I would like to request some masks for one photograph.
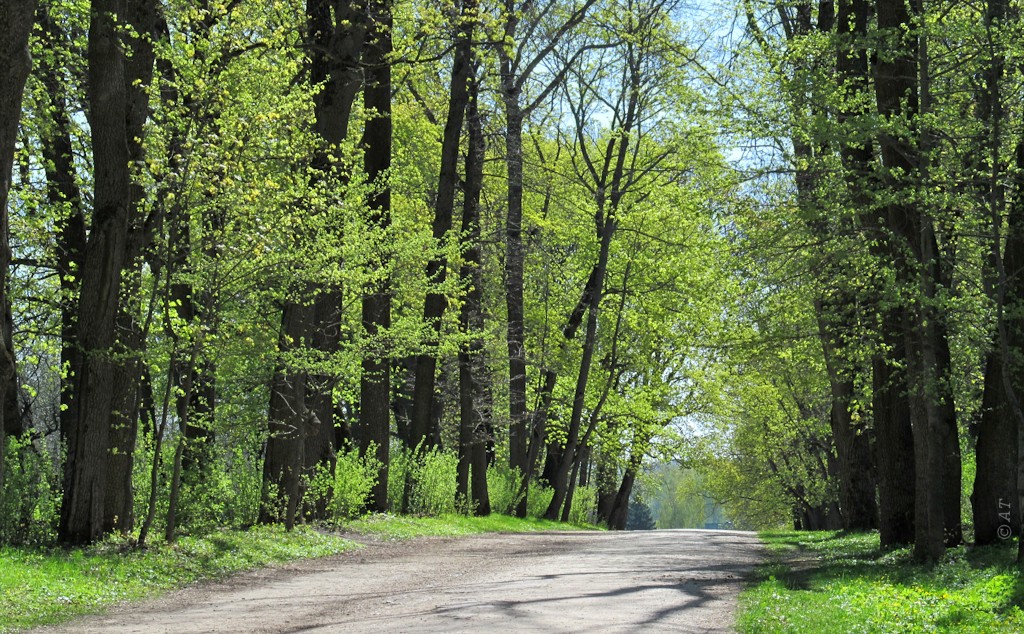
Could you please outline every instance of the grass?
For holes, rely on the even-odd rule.
[[[589,525],[575,525],[529,517],[524,519],[496,514],[483,517],[474,517],[456,514],[433,517],[398,516],[382,514],[374,515],[347,523],[344,527],[344,531],[390,539],[406,539],[429,536],[455,536],[498,532],[519,533],[539,531],[597,529]]]
[[[328,556],[353,548],[355,544],[347,540],[305,529],[287,533],[278,527],[258,527],[245,531],[220,531],[200,537],[182,537],[174,546],[160,545],[140,550],[129,549],[122,543],[108,542],[87,548],[70,550],[51,550],[0,548],[0,632],[63,621],[78,615],[97,612],[102,608],[121,601],[136,599],[202,579],[219,578],[231,573],[300,558]]]
[[[199,580],[220,578],[232,573],[297,559],[334,555],[360,546],[342,536],[326,534],[303,526],[289,533],[278,527],[255,527],[246,531],[219,531],[200,537],[183,537],[174,545],[157,544],[142,550],[128,548],[124,543],[111,541],[82,549],[65,550],[57,549],[0,548],[0,632],[66,621],[76,616],[98,612],[115,603],[143,598]],[[425,536],[454,536],[490,532],[525,532],[587,528],[532,518],[522,519],[505,516],[473,517],[450,515],[437,518],[376,515],[345,524],[343,531],[386,539],[408,539]]]
[[[881,552],[877,533],[847,534],[832,532],[788,532],[762,533],[770,553],[770,562],[760,567],[758,584],[742,593],[738,629],[745,634],[783,633],[845,634],[864,633],[970,632],[985,633],[1024,632],[1024,578],[1014,564],[1016,543],[984,547],[961,547],[949,550],[941,563],[931,567],[912,563],[910,549]]]

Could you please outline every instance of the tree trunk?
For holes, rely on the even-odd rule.
[[[633,447],[620,485],[613,499],[608,518],[608,529],[613,530],[625,530],[628,518],[629,502],[637,474],[641,465],[643,456],[646,451]]]
[[[462,130],[469,94],[473,45],[472,39],[476,20],[477,0],[462,0],[455,41],[455,49],[450,81],[450,97],[442,141],[435,213],[432,225],[432,235],[438,249],[443,249],[443,242],[451,231],[458,176],[458,161]],[[417,356],[411,427],[411,448],[426,448],[433,445],[431,423],[435,392],[437,353],[442,319],[447,303],[444,293],[433,291],[427,294],[424,307],[424,320],[429,326],[434,340],[427,342],[427,351]],[[443,284],[447,274],[447,258],[442,254],[431,258],[426,271],[428,283]]]
[[[873,399],[872,403],[879,496],[879,521],[880,541],[883,549],[913,543],[915,531],[914,516],[916,493],[914,474],[915,462],[909,403],[906,397],[905,350],[893,312],[887,310],[880,325],[880,333],[883,345],[888,349],[885,355],[877,354],[873,360]]]
[[[597,515],[597,522],[609,525],[617,491],[618,474],[613,461],[609,457],[606,452],[601,451],[597,456],[596,473],[596,484],[598,488]]]
[[[1005,387],[1022,384],[1021,367],[1007,341],[1004,347],[998,325],[992,348],[986,359],[982,408],[976,430],[976,477],[971,498],[976,545],[987,545],[1020,534],[1021,517],[1016,469],[1018,462],[1018,419],[1012,402],[1015,396]],[[1001,88],[1005,72],[1005,56],[997,49],[985,69],[985,85],[978,96],[979,108],[986,125],[985,139],[988,155],[979,156],[979,194],[989,210],[992,233],[990,274],[995,278],[990,295],[1001,313],[1006,335],[1020,332],[1021,322],[1016,309],[1005,305],[1018,302],[1024,287],[1020,269],[1024,266],[1024,227],[1018,191],[1008,207],[1001,182],[1006,175],[1005,162],[1001,157],[1003,131],[1008,123]],[[985,28],[991,38],[996,39],[1005,23],[1007,4],[1004,0],[989,0],[985,17]],[[1000,242],[1004,213],[1007,219],[1005,248]],[[1007,369],[1012,376],[1003,377]],[[1019,186],[1019,177],[1012,180]],[[1008,350],[1011,356],[1003,359]]]
[[[879,115],[897,125],[910,124],[912,133],[884,132],[879,140],[884,169],[883,184],[897,200],[887,203],[887,224],[895,239],[892,250],[898,280],[913,297],[901,306],[908,373],[916,467],[915,558],[924,561],[937,561],[944,551],[946,462],[947,445],[944,441],[948,421],[944,420],[948,396],[942,388],[944,377],[940,359],[942,334],[936,309],[933,305],[941,280],[936,239],[930,216],[918,207],[922,204],[917,198],[923,177],[922,139],[917,132],[919,108],[918,72],[925,57],[921,53],[915,19],[906,0],[881,0],[877,5],[878,28],[882,36],[890,38],[889,55],[876,57],[875,90]]]
[[[837,460],[836,469],[840,487],[840,497],[844,528],[855,530],[870,530],[877,527],[876,481],[871,457],[870,430],[864,423],[855,422],[851,408],[853,404],[854,386],[851,369],[840,370],[838,366],[844,361],[836,351],[843,344],[834,324],[829,323],[830,319],[839,319],[842,309],[843,299],[834,305],[830,303],[827,310],[823,301],[816,301],[820,337],[831,390],[831,409],[830,422]]]
[[[605,180],[612,156],[615,156],[613,172],[609,181],[594,184],[598,193],[597,234],[600,238],[598,258],[588,283],[591,289],[583,347],[566,442],[552,483],[554,491],[551,503],[545,513],[547,519],[557,519],[568,491],[569,478],[575,459],[591,364],[596,344],[598,320],[611,243],[618,223],[618,209],[623,193],[623,180],[630,134],[638,116],[639,94],[639,79],[636,68],[631,68],[631,74],[624,89],[628,91],[627,106],[623,119],[617,146],[615,137],[608,143],[604,164],[606,168],[601,180]],[[608,191],[607,208],[603,199],[604,191]]]
[[[306,35],[310,60],[310,84],[321,88],[314,96],[315,130],[326,145],[316,153],[313,162],[315,177],[344,182],[348,176],[336,167],[342,157],[341,144],[348,138],[352,109],[362,84],[362,70],[360,65],[367,20],[365,1],[345,2],[338,0],[307,0],[308,31]],[[317,465],[325,465],[332,471],[338,447],[333,393],[337,378],[326,373],[309,376],[307,383],[307,407],[320,423],[318,431],[306,437],[304,451],[305,471],[310,474]],[[341,345],[342,297],[338,288],[318,288],[315,298],[310,340],[313,348],[328,358],[339,350]],[[314,509],[314,515],[322,515],[325,509]]]
[[[390,184],[386,182],[391,163],[392,126],[391,115],[391,74],[390,57],[392,49],[392,5],[390,0],[371,0],[368,5],[369,22],[364,59],[367,79],[364,94],[365,109],[371,114],[366,123],[363,137],[365,172],[375,188],[368,201],[374,230],[386,235],[390,226]],[[368,346],[364,353],[360,391],[360,408],[359,433],[361,448],[364,453],[373,445],[381,467],[368,504],[371,511],[387,511],[388,472],[390,429],[390,347],[385,341],[391,324],[391,289],[387,279],[374,282],[362,301],[362,322]],[[377,264],[379,269],[386,269],[388,256],[384,255]]]
[[[312,375],[284,361],[272,379],[269,409],[270,431],[264,465],[263,500],[259,521],[272,522],[282,518],[289,530],[295,525],[301,504],[303,475],[311,475],[318,465],[332,466],[336,455],[333,394],[335,379],[328,373]],[[335,165],[342,164],[341,144],[347,136],[353,104],[360,85],[359,62],[365,34],[366,13],[362,3],[342,3],[335,0],[306,0],[307,26],[305,40],[309,57],[310,85],[317,91],[314,96],[315,129],[322,143],[312,159],[313,185],[323,182],[335,187],[347,178]],[[282,336],[279,347],[283,353],[300,348],[316,349],[325,360],[339,349],[342,297],[337,289],[311,282],[303,285],[296,296],[285,300],[282,316]],[[312,515],[323,515],[327,510],[322,507],[309,509]]]
[[[0,8],[0,310],[8,314],[10,301],[7,292],[10,261],[8,198],[11,187],[15,148],[21,116],[21,104],[24,86],[31,68],[28,41],[34,22],[35,0],[12,0]],[[14,352],[10,344],[11,339],[10,322],[4,317],[0,326],[0,385],[0,425],[0,489],[3,485],[4,473],[5,432],[9,427],[6,414],[5,402],[8,397],[5,385],[15,377],[16,371]]]
[[[289,366],[286,358],[277,369],[271,383],[269,411],[269,437],[266,445],[259,522],[270,523],[283,520],[288,530],[294,526],[299,503],[301,474],[305,465],[304,455],[305,439],[314,432],[319,423],[314,414],[306,405],[306,373]],[[313,308],[289,301],[283,311],[279,349],[285,353],[302,345],[301,337],[308,333]]]
[[[489,439],[488,422],[490,412],[481,378],[485,372],[483,336],[484,317],[482,303],[483,278],[480,239],[480,198],[482,187],[485,144],[478,108],[478,84],[474,78],[470,78],[466,111],[468,134],[467,153],[465,161],[465,189],[461,232],[466,245],[464,261],[460,274],[467,291],[460,314],[460,327],[469,340],[459,352],[459,383],[460,427],[458,489],[463,498],[471,500],[477,515],[490,515],[490,506],[487,485],[487,444]]]
[[[986,545],[997,543],[1020,532],[1020,515],[1018,511],[1016,474],[1017,456],[1017,424],[1003,388],[1003,361],[997,340],[995,349],[989,354],[986,362],[982,408],[977,430],[976,453],[976,477],[971,497],[976,545]]]
[[[107,461],[110,454],[115,362],[109,357],[116,340],[115,325],[121,287],[121,268],[125,260],[131,202],[129,160],[127,76],[125,54],[119,33],[118,17],[126,14],[124,2],[116,0],[93,0],[87,48],[88,67],[89,118],[93,141],[94,205],[92,224],[81,269],[81,293],[77,321],[81,354],[78,367],[72,367],[73,399],[77,405],[68,440],[67,468],[58,538],[64,544],[79,544],[93,541],[119,527],[105,521],[106,495],[111,484],[107,477]]]
[[[509,357],[509,425],[510,467],[514,470],[518,470],[523,480],[522,489],[524,493],[515,512],[518,517],[526,516],[529,465],[527,459],[526,392],[526,364],[524,318],[524,248],[522,242],[523,167],[522,144],[523,115],[519,108],[518,92],[505,95],[506,125],[507,203],[505,273],[507,320],[507,345]]]
[[[53,209],[61,210],[55,223],[56,270],[60,283],[60,306],[61,366],[68,369],[80,366],[76,318],[77,310],[78,281],[86,239],[86,226],[81,193],[76,180],[70,118],[67,100],[68,88],[50,56],[45,56],[40,60],[38,74],[45,88],[52,119],[42,133],[42,149],[47,185],[47,204]],[[73,454],[71,430],[77,417],[77,404],[74,399],[73,376],[68,375],[61,383],[59,420],[61,435],[69,454]],[[61,51],[68,39],[50,15],[48,7],[44,5],[39,10],[39,25],[44,46],[53,51]],[[71,465],[65,460],[64,468]]]

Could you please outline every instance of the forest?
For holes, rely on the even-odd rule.
[[[1020,5],[1010,1],[752,0],[692,4],[674,0],[5,0],[0,10],[0,417],[0,544],[89,544],[115,535],[141,544],[218,527],[332,522],[369,512],[532,515],[625,528],[630,502],[657,497],[659,480],[723,506],[737,527],[878,530],[883,547],[910,545],[919,561],[937,561],[950,546],[1004,542],[1020,532],[1024,464],[1024,117]]]

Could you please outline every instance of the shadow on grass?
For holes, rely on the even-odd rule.
[[[993,579],[1001,575],[1007,585],[1013,585],[1008,598],[999,611],[1009,611],[1016,607],[1024,607],[1024,577],[1015,568],[1016,543],[1009,539],[1006,543],[987,546],[962,546],[948,550],[943,561],[934,565],[919,564],[913,561],[911,548],[882,549],[879,545],[877,533],[848,531],[804,533],[798,531],[771,532],[762,538],[769,544],[771,555],[769,562],[759,566],[755,573],[760,582],[773,578],[790,590],[820,592],[841,583],[846,585],[881,584],[912,587],[939,592]]]

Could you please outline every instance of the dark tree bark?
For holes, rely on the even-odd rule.
[[[831,391],[831,402],[830,422],[836,454],[836,473],[840,487],[840,498],[844,528],[856,530],[869,530],[877,528],[876,484],[870,445],[871,433],[865,422],[854,422],[852,408],[855,388],[851,369],[839,369],[844,362],[838,350],[842,345],[837,334],[835,324],[828,323],[830,314],[833,318],[841,316],[843,310],[842,306],[832,305],[826,311],[824,302],[818,300],[817,306],[819,329]]]
[[[458,162],[463,123],[469,98],[469,85],[471,81],[474,28],[477,20],[478,0],[462,0],[455,38],[455,49],[451,74],[449,103],[442,141],[435,213],[432,225],[432,237],[439,247],[451,231],[458,176]],[[417,356],[416,363],[411,424],[411,447],[426,448],[433,445],[431,423],[434,402],[438,339],[447,302],[444,293],[434,291],[427,294],[424,307],[424,321],[429,325],[434,338],[427,343],[427,350]],[[442,254],[431,258],[426,271],[428,282],[442,284],[447,276],[447,260]]]
[[[368,4],[368,26],[364,57],[366,71],[365,108],[371,113],[365,127],[363,139],[365,171],[369,180],[376,187],[368,202],[374,231],[386,232],[390,226],[391,199],[390,186],[385,180],[391,164],[392,129],[391,112],[391,95],[392,5],[390,0],[371,0]],[[366,452],[372,444],[381,466],[368,505],[372,511],[387,511],[388,472],[390,429],[390,346],[386,343],[391,322],[391,291],[387,278],[373,282],[362,299],[362,323],[367,343],[362,364],[360,396],[359,437],[361,451]],[[387,269],[388,255],[382,254],[378,263],[380,269]]]
[[[482,187],[485,144],[478,106],[478,83],[471,78],[467,106],[468,147],[465,162],[465,189],[461,232],[467,246],[460,275],[467,289],[460,315],[460,328],[470,341],[459,350],[459,401],[460,409],[458,483],[458,492],[463,498],[471,501],[478,516],[491,514],[487,486],[487,445],[489,438],[488,426],[490,409],[482,381],[486,368],[483,355],[483,324],[482,291],[484,282],[481,268],[480,223],[480,198]]]
[[[264,500],[260,522],[272,522],[282,518],[290,530],[294,525],[302,497],[301,478],[322,464],[331,467],[336,457],[333,392],[336,381],[330,373],[310,374],[284,360],[272,379],[269,409],[270,433],[267,443],[263,484]],[[366,15],[364,3],[333,0],[307,0],[307,29],[305,35],[311,86],[318,90],[314,96],[315,129],[322,142],[312,160],[312,183],[338,184],[346,177],[339,172],[342,144],[348,134],[352,108],[361,84],[359,63],[365,32]],[[340,348],[341,294],[336,288],[308,282],[285,300],[282,312],[282,335],[279,348],[283,354],[303,348],[316,350],[324,362]],[[325,513],[324,508],[309,508],[313,516]]]
[[[47,202],[51,209],[59,210],[55,224],[55,269],[59,277],[61,292],[60,301],[61,366],[65,368],[75,368],[80,366],[80,352],[77,342],[77,302],[79,279],[86,240],[86,224],[81,192],[76,180],[73,152],[71,120],[67,97],[69,92],[51,56],[44,56],[40,63],[37,73],[46,90],[47,102],[52,119],[42,129],[42,148],[47,185]],[[73,375],[69,375],[61,384],[60,403],[60,423],[61,437],[67,445],[69,454],[73,453],[70,443],[75,439],[71,432],[77,419],[77,403],[74,397]],[[42,5],[38,13],[40,33],[43,44],[56,55],[63,54],[67,39],[46,6]],[[72,465],[64,461],[65,470]]]
[[[931,217],[914,200],[924,176],[926,156],[921,151],[926,139],[917,133],[885,131],[880,138],[884,185],[894,199],[886,205],[886,225],[892,234],[892,253],[898,281],[916,297],[899,305],[906,352],[916,468],[915,558],[933,562],[941,558],[945,545],[949,481],[948,438],[950,424],[951,398],[944,386],[947,376],[943,361],[944,329],[934,304],[942,279],[937,242]],[[878,27],[881,35],[888,39],[889,54],[876,56],[875,65],[875,93],[879,113],[887,122],[907,121],[915,130],[920,106],[918,77],[921,63],[927,59],[920,49],[915,16],[905,0],[880,0],[877,5]],[[928,94],[927,85],[921,93]]]
[[[986,361],[982,409],[977,428],[976,451],[976,477],[971,497],[976,545],[989,545],[1018,534],[1020,530],[1020,515],[1018,511],[1016,474],[1017,456],[1017,423],[1004,391],[1003,379],[1004,364],[997,340],[995,349],[990,353]]]
[[[323,86],[314,98],[314,106],[316,131],[326,145],[314,158],[315,177],[344,181],[348,176],[331,167],[341,158],[341,144],[348,138],[352,109],[363,81],[360,63],[366,28],[366,5],[361,0],[346,2],[342,0],[307,0],[309,27],[307,42],[309,50],[311,84]],[[338,448],[336,441],[333,394],[336,378],[327,374],[317,374],[310,377],[307,387],[307,405],[320,422],[319,432],[307,437],[305,451],[307,471],[319,464],[332,465]],[[314,303],[311,340],[312,347],[326,358],[338,351],[341,343],[342,297],[337,288],[318,288]]]
[[[71,368],[77,415],[68,434],[68,462],[58,538],[64,544],[89,543],[118,528],[105,522],[106,497],[109,489],[107,464],[111,449],[112,404],[115,365],[109,355],[115,343],[115,326],[121,282],[121,267],[125,258],[131,200],[127,122],[128,112],[124,47],[118,32],[117,16],[125,15],[125,2],[116,0],[93,0],[88,40],[88,77],[89,121],[92,132],[95,178],[94,207],[90,235],[85,249],[81,274],[81,296],[78,312],[79,343],[81,354],[78,367]]]
[[[0,336],[0,417],[4,418],[0,423],[0,488],[3,484],[4,472],[5,433],[12,426],[8,421],[6,402],[10,395],[4,388],[16,375],[15,358],[11,343],[11,323],[5,316],[9,312],[8,279],[11,256],[9,241],[8,199],[12,180],[12,173],[18,129],[21,118],[21,105],[24,86],[31,68],[28,41],[34,22],[36,0],[12,0],[0,8],[0,308],[3,312]]]
[[[1019,363],[1014,362],[1009,334],[1020,332],[1021,324],[1015,308],[1004,304],[1018,301],[1024,288],[1021,272],[1024,261],[1024,223],[1019,203],[1007,206],[1001,183],[1006,171],[1005,161],[1001,158],[1002,134],[1007,124],[1002,92],[1006,62],[1005,57],[995,41],[1006,19],[1007,7],[1005,0],[989,0],[984,23],[991,42],[984,77],[985,83],[978,96],[979,109],[987,128],[981,141],[988,152],[979,155],[978,178],[979,194],[990,215],[993,232],[989,274],[993,277],[990,294],[1002,316],[1007,339],[1005,347],[998,331],[993,338],[993,348],[986,358],[982,407],[976,429],[976,477],[971,497],[976,545],[987,545],[1020,533],[1021,517],[1019,509],[1016,467],[1018,463],[1018,423],[1013,403],[1014,394],[1008,392],[1006,385],[1021,385],[1024,380]],[[1008,216],[1005,246],[999,244],[1004,213]],[[1009,358],[1004,358],[1004,350],[1011,353]],[[1012,376],[1003,377],[1007,369]]]
[[[628,517],[629,503],[636,477],[639,471],[646,448],[645,446],[638,447],[634,446],[631,451],[620,485],[612,501],[608,517],[608,529],[613,530],[625,530]],[[643,440],[639,445],[645,445],[647,440]]]
[[[277,370],[271,384],[270,406],[268,414],[270,435],[267,442],[263,472],[262,499],[259,517],[260,523],[270,523],[283,520],[287,529],[293,528],[299,503],[301,474],[305,465],[304,452],[306,438],[315,432],[320,423],[315,414],[306,405],[306,374],[289,366],[289,361],[285,360]],[[308,332],[312,308],[298,303],[289,302],[283,311],[279,349],[284,353],[301,347],[303,336]]]
[[[140,386],[146,335],[137,317],[141,312],[141,275],[142,255],[151,243],[152,229],[141,208],[145,195],[142,185],[132,182],[129,186],[129,213],[124,258],[121,264],[121,294],[115,324],[116,358],[113,376],[114,393],[111,398],[111,417],[110,456],[107,463],[109,484],[104,522],[127,534],[134,526],[132,476],[140,401]],[[149,114],[149,86],[152,80],[155,58],[153,44],[156,33],[156,6],[154,0],[128,2],[124,15],[133,32],[123,40],[129,52],[125,66],[127,120],[126,125],[130,165],[139,165],[145,163],[145,152],[142,144],[143,128]]]
[[[858,423],[853,420],[851,409],[855,386],[854,377],[868,368],[857,367],[845,358],[842,328],[853,328],[854,317],[848,313],[859,298],[845,289],[832,301],[817,302],[819,329],[832,395],[831,425],[837,456],[837,473],[840,485],[840,499],[845,529],[871,530],[878,527],[878,509],[876,499],[876,471],[871,451],[872,430],[865,419]],[[869,9],[867,0],[839,0],[835,25],[838,36],[837,73],[846,86],[848,103],[862,103],[869,84],[869,67],[866,45]],[[850,201],[862,214],[873,206],[870,198],[872,149],[870,139],[860,139],[851,132],[851,138],[842,142],[840,153],[846,172]],[[843,106],[836,116],[840,124],[855,124],[866,114],[866,107]]]
[[[596,466],[596,484],[598,488],[598,494],[596,519],[598,523],[603,523],[610,526],[612,513],[617,493],[618,475],[613,460],[606,453],[602,452],[597,455]]]
[[[507,196],[505,274],[507,321],[507,346],[509,358],[509,426],[510,468],[519,470],[522,479],[520,503],[514,512],[520,517],[526,516],[528,485],[532,470],[528,447],[531,432],[527,428],[526,388],[527,384],[527,358],[525,345],[524,295],[525,252],[522,239],[523,221],[523,154],[522,135],[526,118],[564,78],[565,67],[527,105],[522,102],[524,88],[536,68],[545,61],[562,39],[581,22],[596,0],[586,0],[552,31],[543,46],[531,58],[524,58],[522,45],[513,50],[504,42],[515,42],[521,38],[520,28],[523,18],[529,19],[525,29],[532,33],[550,5],[541,9],[528,2],[518,4],[513,0],[504,0],[504,40],[496,47],[499,57],[500,93],[506,116],[505,140],[506,144]]]
[[[876,355],[873,360],[873,399],[872,403],[875,438],[875,453],[878,472],[880,541],[883,549],[913,543],[915,531],[914,512],[916,496],[915,459],[909,405],[906,395],[905,349],[893,311],[889,310],[883,317],[880,326],[880,337],[887,350],[884,356]]]
[[[519,95],[510,91],[506,98],[506,135],[508,204],[506,224],[505,282],[507,318],[507,346],[509,358],[509,422],[510,467],[522,474],[524,485],[522,490],[527,491],[530,466],[527,460],[526,385],[526,361],[524,315],[524,249],[522,241],[522,139],[523,115],[518,107]],[[516,510],[516,516],[525,517],[527,497],[524,493]]]
[[[639,63],[632,58],[631,47],[631,63],[623,90],[626,106],[621,115],[620,134],[608,141],[601,171],[591,169],[591,174],[597,178],[594,184],[597,198],[596,230],[600,240],[597,260],[588,283],[592,290],[587,308],[587,316],[580,367],[577,379],[566,439],[552,483],[553,497],[545,513],[547,519],[558,519],[568,492],[570,475],[577,456],[578,442],[590,370],[597,338],[597,327],[612,238],[618,225],[618,208],[626,187],[625,172],[629,137],[638,118],[640,91]],[[577,121],[579,127],[583,121]]]

